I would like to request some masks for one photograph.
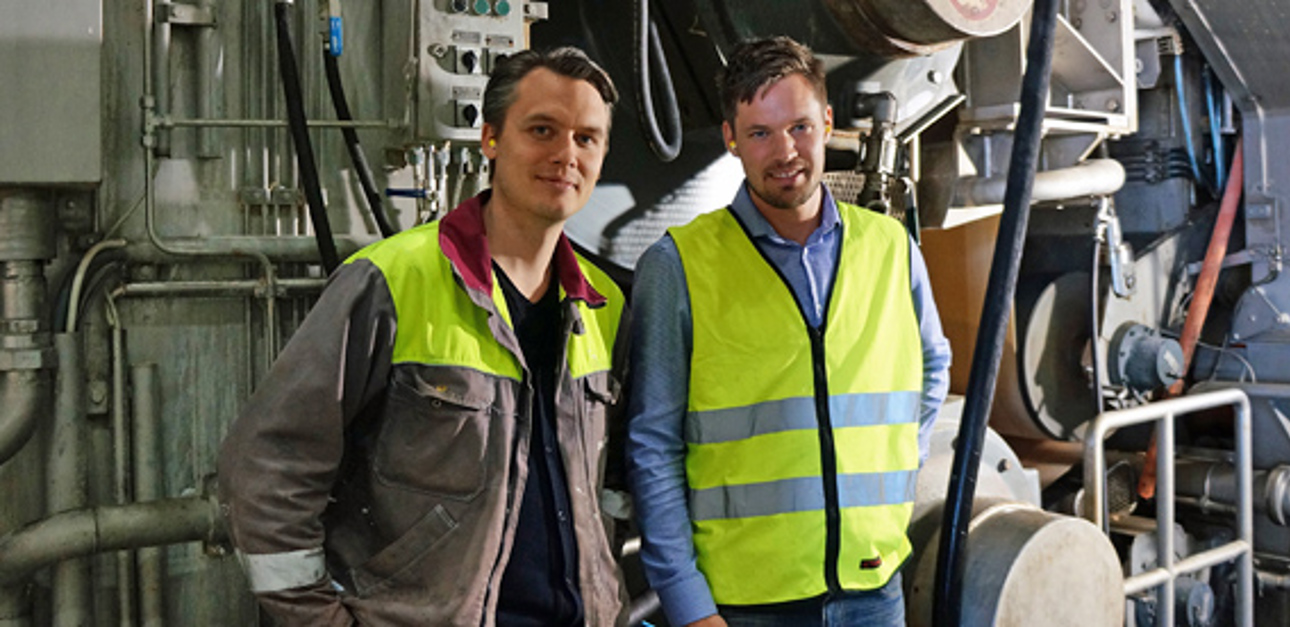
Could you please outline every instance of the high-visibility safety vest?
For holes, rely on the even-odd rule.
[[[692,349],[685,435],[689,504],[698,563],[718,604],[743,605],[772,603],[811,598],[830,591],[875,589],[884,585],[911,552],[906,533],[912,511],[919,458],[917,435],[923,366],[920,334],[910,288],[908,236],[898,221],[838,202],[843,236],[832,289],[821,327],[812,328],[787,282],[759,251],[736,216],[729,210],[714,211],[669,231],[680,253],[692,310]]]
[[[464,291],[452,289],[455,273],[452,262],[440,249],[439,222],[416,227],[421,233],[383,240],[356,253],[346,263],[367,258],[382,269],[400,320],[391,362],[462,367],[516,380],[522,380],[522,369],[517,354],[497,340],[498,331],[489,322],[490,311],[496,311],[510,327],[511,320],[499,280],[491,279],[491,292],[487,294],[463,278]],[[569,376],[574,379],[610,369],[613,349],[622,309],[621,293],[607,274],[580,256],[571,255],[584,279],[598,293],[613,296],[606,306],[592,306],[580,299],[574,302],[580,318],[576,331],[569,336],[566,353]],[[559,298],[563,302],[567,295],[563,283],[559,285]]]

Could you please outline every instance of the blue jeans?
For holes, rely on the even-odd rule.
[[[872,591],[852,592],[827,597],[819,604],[801,609],[785,610],[780,609],[770,610],[723,606],[718,611],[730,627],[906,627],[901,577],[897,572],[884,587]]]

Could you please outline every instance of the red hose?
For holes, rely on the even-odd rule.
[[[1187,313],[1180,341],[1183,352],[1183,365],[1180,377],[1167,389],[1166,398],[1182,394],[1186,374],[1189,370],[1197,342],[1206,319],[1228,244],[1243,187],[1243,140],[1237,140],[1229,176],[1206,254]],[[1145,499],[1154,497],[1156,482],[1156,439],[1154,436],[1147,451],[1145,463],[1138,486],[1138,494]]]

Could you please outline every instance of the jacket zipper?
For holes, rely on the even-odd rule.
[[[836,594],[842,592],[838,570],[841,537],[840,522],[840,508],[837,483],[837,467],[836,450],[830,412],[824,342],[833,290],[836,286],[841,262],[841,242],[839,242],[829,291],[824,302],[824,311],[818,328],[812,325],[791,284],[781,270],[757,244],[751,233],[733,209],[728,207],[729,214],[743,231],[748,242],[770,268],[780,279],[807,329],[811,347],[815,407],[820,447],[822,478],[825,500],[826,528],[826,540],[824,566],[826,584],[830,593]],[[838,238],[844,237],[840,231]]]
[[[811,347],[816,411],[820,441],[822,476],[825,500],[826,523],[825,576],[830,593],[839,593],[841,589],[838,572],[838,562],[840,551],[840,509],[837,482],[837,469],[836,450],[830,414],[823,331],[808,325]]]

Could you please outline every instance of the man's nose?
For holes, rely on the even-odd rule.
[[[570,167],[577,164],[577,145],[576,138],[571,134],[560,135],[553,146],[552,159],[553,162],[566,167]]]
[[[786,161],[794,159],[797,155],[796,142],[794,136],[788,132],[775,134],[774,146],[775,156],[780,159]]]

